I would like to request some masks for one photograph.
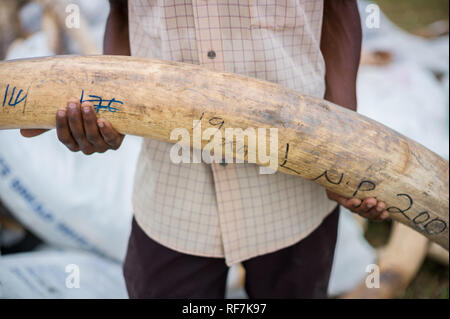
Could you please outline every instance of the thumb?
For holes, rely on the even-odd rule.
[[[29,138],[37,136],[42,134],[50,130],[46,129],[21,129],[20,132],[22,136]]]

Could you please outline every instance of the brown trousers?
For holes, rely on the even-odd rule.
[[[224,298],[226,281],[228,269],[223,258],[209,258],[184,254],[165,247],[148,237],[133,219],[127,254],[124,266],[124,274],[129,298]],[[321,225],[307,237],[298,243],[275,252],[253,258],[243,262],[246,273],[245,287],[249,298],[326,298],[336,242],[339,212],[339,205],[324,220]]]

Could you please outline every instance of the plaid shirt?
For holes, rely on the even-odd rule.
[[[277,172],[271,175],[260,175],[256,164],[229,164],[225,166],[217,164],[173,164],[169,157],[171,144],[146,138],[143,144],[136,175],[133,202],[135,217],[139,225],[151,238],[172,249],[188,254],[211,257],[224,257],[228,265],[284,248],[301,240],[313,231],[337,204],[327,198],[325,190],[313,182]],[[323,97],[325,88],[325,65],[320,49],[320,37],[322,25],[323,0],[230,0],[171,0],[167,1],[145,0],[129,0],[129,18],[131,51],[133,56],[148,57],[202,65],[211,69],[237,73],[277,83],[312,96]]]

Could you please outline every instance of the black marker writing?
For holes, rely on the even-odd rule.
[[[364,192],[375,190],[376,186],[377,185],[373,182],[369,180],[362,180],[355,191],[352,196],[355,197],[359,191],[366,191]]]
[[[326,171],[317,177],[312,180],[315,181],[322,177],[326,177],[324,178],[330,183],[335,185],[339,185],[342,181],[344,175],[345,174],[341,173],[338,181],[334,181],[330,179],[328,175],[328,171],[326,169]]]
[[[408,201],[409,203],[406,209],[401,209],[397,207],[392,206],[387,208],[386,210],[391,213],[399,213],[409,220],[411,220],[409,216],[404,213],[410,210],[414,202],[410,195],[401,193],[396,195],[400,197],[405,197]]]
[[[286,144],[286,149],[284,157],[284,160],[282,164],[280,164],[280,167],[282,167],[292,171],[296,173],[296,174],[300,174],[299,172],[291,168],[286,166],[287,161],[288,159],[289,147],[289,143]]]

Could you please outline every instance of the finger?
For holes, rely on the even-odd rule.
[[[376,198],[370,197],[364,200],[361,206],[361,209],[365,210],[363,211],[368,211],[375,207],[376,206],[378,201],[377,202]]]
[[[362,201],[360,199],[356,198],[352,198],[347,201],[347,208],[352,211],[358,209],[361,205]]]
[[[83,149],[82,150],[83,154],[88,155],[90,155],[94,153],[98,152],[94,147],[93,145],[90,145],[88,146]]]
[[[359,203],[361,204],[357,206],[352,210],[355,213],[359,214],[368,212],[370,209],[374,208],[377,203],[376,199],[374,198],[367,198]]]
[[[389,213],[388,211],[384,211],[379,214],[379,216],[375,219],[374,220],[374,221],[379,222],[381,222],[389,218]]]
[[[376,206],[377,211],[381,213],[383,213],[386,209],[386,204],[383,202],[379,201]]]
[[[374,208],[378,214],[377,216],[373,218],[373,221],[380,222],[384,220],[389,217],[389,213],[385,210],[386,208],[386,206],[384,202],[379,201]]]
[[[384,211],[383,211],[380,217],[382,220],[386,220],[390,218],[390,215],[388,211],[386,210]]]
[[[87,141],[94,146],[97,152],[102,152],[106,151],[109,147],[105,142],[102,135],[100,133],[97,124],[97,118],[94,110],[92,106],[89,102],[84,102],[81,107],[84,129],[86,136]]]
[[[373,219],[372,220],[376,222],[381,222],[389,218],[389,213],[387,211],[383,211],[377,218]]]
[[[110,147],[110,148],[115,149],[119,148],[123,140],[124,136],[113,129],[113,128],[109,121],[108,121],[104,119],[99,119],[97,122],[100,129],[100,132],[103,137],[105,141]]]
[[[56,126],[57,136],[59,140],[60,141],[67,147],[72,151],[77,152],[75,151],[79,151],[79,147],[75,140],[73,138],[70,131],[68,122],[67,113],[65,109],[62,109],[57,112],[56,119]]]
[[[382,212],[378,212],[374,206],[373,208],[367,211],[366,211],[359,213],[359,215],[366,218],[374,221],[378,221]]]
[[[91,145],[87,140],[84,129],[84,127],[80,110],[80,103],[75,100],[70,100],[68,103],[68,109],[67,114],[70,131],[73,137],[81,149],[88,149]]]
[[[50,130],[46,129],[21,129],[20,132],[23,137],[27,137],[28,138],[37,136],[42,134]]]

